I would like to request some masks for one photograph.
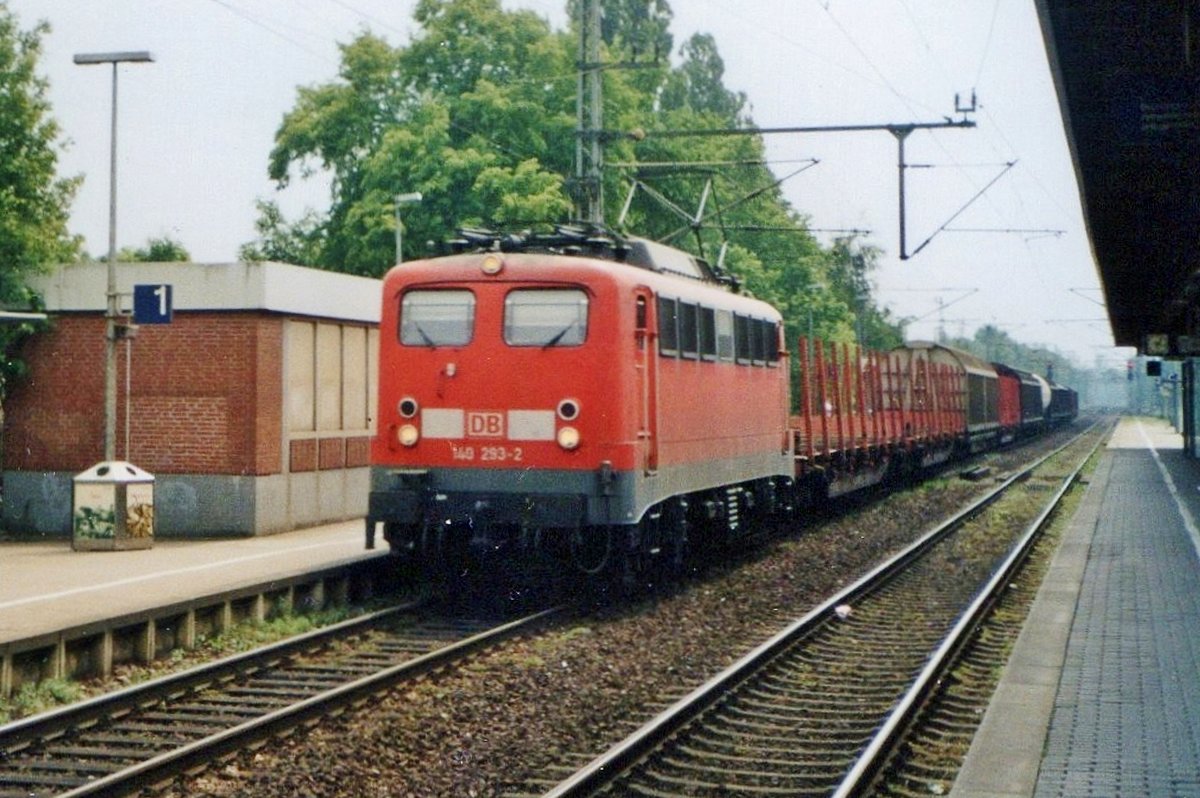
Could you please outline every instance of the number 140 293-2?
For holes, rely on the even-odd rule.
[[[492,445],[476,447],[472,445],[464,446],[451,444],[452,456],[454,460],[463,461],[498,462],[521,462],[523,458],[523,451],[521,447],[515,447]]]

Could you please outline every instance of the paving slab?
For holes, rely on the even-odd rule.
[[[1183,457],[1180,435],[1160,420],[1125,418],[1114,433],[1051,566],[951,795],[961,798],[1073,798],[1077,796],[1200,796],[1200,538],[1194,518],[1200,517],[1200,465]]]

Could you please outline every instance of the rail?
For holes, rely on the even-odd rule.
[[[387,567],[387,555],[382,555],[294,576],[218,592],[97,621],[69,626],[52,632],[0,643],[0,697],[7,697],[24,684],[47,680],[109,675],[115,666],[128,662],[149,662],[166,656],[172,648],[192,649],[204,635],[221,633],[243,619],[264,620],[277,612],[300,606],[322,607],[343,605],[374,592],[382,569]]]
[[[993,490],[929,532],[912,545],[849,586],[748,654],[736,663],[673,705],[618,744],[545,794],[545,798],[564,798],[594,794],[648,757],[655,750],[708,710],[722,703],[739,687],[747,683],[771,661],[826,624],[836,625],[842,613],[901,574],[933,548],[992,504],[1017,483],[1026,479],[1036,469],[1072,444],[1068,443],[1006,479]],[[843,767],[860,767],[852,753]],[[905,704],[914,703],[921,691],[914,688],[908,692],[914,697]],[[921,671],[926,682],[934,671],[927,667]],[[880,750],[886,749],[885,742],[869,743]],[[941,646],[951,653],[957,644],[945,644]],[[864,764],[860,766],[869,774],[874,765]],[[890,727],[903,724],[897,721],[885,721]],[[1003,577],[997,577],[992,583],[1003,584]],[[1011,556],[1004,567],[1010,567]],[[852,750],[857,751],[862,747],[857,745]]]
[[[328,654],[329,664],[305,662],[340,642],[401,619],[421,608],[410,604],[354,619],[274,645],[0,727],[0,794],[79,796],[128,794],[150,783],[161,782],[234,751],[302,725],[339,708],[363,702],[372,694],[455,662],[533,627],[559,613],[558,609],[545,610],[480,631],[478,624],[437,620],[407,627],[397,638],[369,642],[361,656],[339,649]]]

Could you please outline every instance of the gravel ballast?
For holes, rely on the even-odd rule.
[[[666,699],[696,687],[794,619],[953,512],[988,485],[947,476],[854,508],[834,520],[800,525],[730,564],[689,580],[667,594],[584,616],[540,636],[514,641],[480,655],[462,669],[393,691],[359,710],[324,719],[319,726],[214,766],[208,772],[169,787],[171,796],[464,796],[481,798],[539,791],[527,784],[558,762],[576,765],[600,753],[657,713]],[[1029,449],[989,459],[995,471],[1009,467],[1005,460],[1031,458]]]

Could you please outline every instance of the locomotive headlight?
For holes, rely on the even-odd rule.
[[[484,256],[481,265],[481,269],[484,274],[491,276],[498,274],[503,269],[503,261],[498,255],[492,254],[488,254]]]
[[[580,435],[576,428],[568,426],[564,426],[557,431],[557,441],[561,448],[565,450],[573,450],[577,448],[580,442]]]
[[[415,399],[411,397],[404,397],[399,402],[397,406],[398,413],[405,418],[411,418],[415,416],[419,410],[419,406]]]
[[[397,437],[402,446],[409,447],[415,446],[418,441],[420,436],[419,431],[415,425],[410,424],[406,424],[397,429]]]

